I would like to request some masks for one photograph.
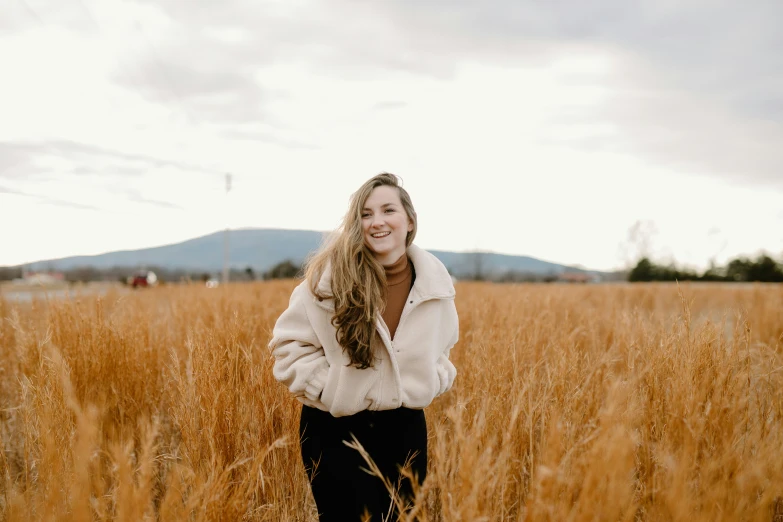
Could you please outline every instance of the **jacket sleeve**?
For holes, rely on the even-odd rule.
[[[309,295],[305,281],[293,291],[287,308],[276,321],[268,347],[274,357],[273,374],[276,380],[282,383],[297,397],[306,397],[313,401],[318,401],[325,384],[329,366],[323,349],[308,318],[305,303]]]
[[[455,305],[452,301],[452,313],[454,318],[454,322],[451,339],[444,350],[438,358],[436,367],[440,383],[440,387],[438,396],[450,390],[456,377],[457,373],[456,367],[452,363],[449,358],[451,349],[459,341],[459,321]]]

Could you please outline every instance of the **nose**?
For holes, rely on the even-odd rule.
[[[371,222],[371,228],[380,228],[382,227],[384,223],[383,216],[382,214],[377,214],[372,217]]]

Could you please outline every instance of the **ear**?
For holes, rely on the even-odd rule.
[[[414,227],[412,221],[409,221],[409,223],[407,229],[408,232],[412,232]]]

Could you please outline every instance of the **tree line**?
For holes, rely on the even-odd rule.
[[[153,271],[157,277],[159,282],[166,283],[189,281],[206,281],[210,279],[221,279],[222,271],[213,272],[166,268],[154,265],[141,267],[116,266],[105,268],[100,268],[92,266],[82,266],[64,270],[38,270],[42,272],[58,272],[63,274],[64,281],[69,283],[86,282],[114,281],[123,283],[127,282],[128,278],[140,272]],[[243,268],[230,268],[229,273],[229,281],[247,281],[289,278],[295,277],[301,270],[301,266],[289,260],[285,260],[264,271],[258,271],[250,266]],[[0,267],[0,281],[10,281],[23,278],[24,266],[13,267]]]
[[[641,258],[633,269],[628,273],[628,281],[634,282],[655,281],[701,281],[724,282],[783,282],[783,262],[779,262],[764,253],[753,259],[746,257],[739,257],[731,260],[724,266],[712,265],[701,273],[691,269],[679,268],[672,264],[668,265],[657,264],[646,257]]]
[[[783,262],[779,262],[763,253],[754,259],[742,257],[731,260],[724,266],[713,265],[701,272],[685,268],[680,268],[673,264],[664,265],[655,263],[648,257],[642,257],[626,276],[629,282],[676,281],[751,282],[783,282]],[[125,283],[129,277],[139,272],[139,268],[117,266],[108,268],[85,266],[61,271],[66,282],[118,281]],[[302,265],[290,260],[285,260],[264,271],[257,271],[253,267],[233,268],[229,271],[229,281],[247,281],[294,278],[302,276]],[[160,282],[169,283],[188,281],[206,281],[210,279],[221,279],[221,272],[210,272],[168,268],[156,266],[147,266],[144,271],[154,271]],[[497,282],[549,282],[557,280],[557,274],[505,273],[492,278],[488,277],[480,269],[473,275],[460,274],[460,279],[475,280],[491,280]],[[0,267],[0,282],[23,278],[23,266],[14,267]]]

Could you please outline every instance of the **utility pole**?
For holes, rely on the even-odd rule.
[[[222,276],[223,284],[228,283],[229,277],[229,226],[227,222],[224,234],[224,249],[223,272]],[[230,208],[228,200],[228,195],[231,188],[231,174],[227,173],[225,177],[226,181],[226,209]]]

